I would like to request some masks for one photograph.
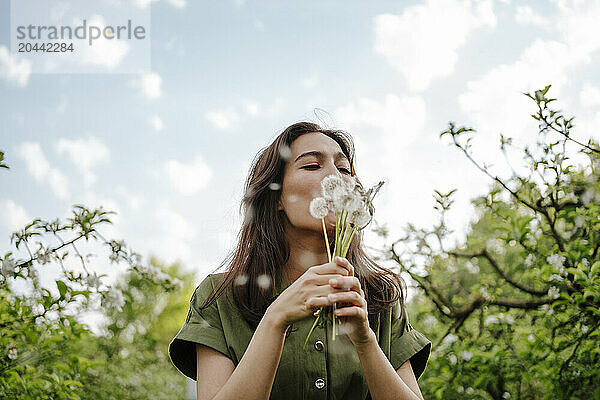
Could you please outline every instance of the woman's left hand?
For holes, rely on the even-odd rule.
[[[330,300],[337,303],[335,315],[339,317],[337,321],[342,323],[344,327],[343,330],[355,346],[365,344],[375,339],[375,333],[369,328],[367,304],[364,292],[361,287],[359,279],[354,276],[354,269],[347,259],[336,256],[334,261],[339,265],[348,268],[350,275],[331,279],[329,282],[331,287],[335,289],[335,293],[329,295]],[[339,326],[336,325],[336,331]]]

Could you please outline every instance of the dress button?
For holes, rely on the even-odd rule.
[[[320,378],[319,378],[315,381],[315,385],[318,389],[322,389],[325,385],[325,383],[324,379]]]
[[[314,346],[317,351],[322,351],[324,347],[324,345],[322,341],[321,340],[317,340]]]

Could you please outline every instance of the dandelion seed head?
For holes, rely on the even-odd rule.
[[[269,189],[276,191],[281,189],[281,184],[274,182],[273,182],[269,184]]]
[[[323,218],[327,216],[329,212],[328,204],[325,198],[321,197],[316,197],[311,201],[309,206],[310,214],[315,218],[319,219]]]
[[[257,277],[257,285],[261,288],[266,291],[270,288],[272,284],[272,280],[270,276],[266,274],[262,274]]]
[[[243,273],[236,277],[233,284],[237,286],[244,285],[248,282],[248,278],[247,274]]]
[[[347,190],[346,189],[344,182],[341,178],[335,175],[329,175],[324,178],[321,182],[321,190],[323,197],[328,198],[333,198],[338,195]]]

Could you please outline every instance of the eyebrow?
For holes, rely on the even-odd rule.
[[[296,162],[302,158],[312,156],[314,156],[321,159],[325,157],[325,153],[318,151],[309,151],[299,155],[295,160],[295,162]],[[343,152],[338,152],[334,154],[334,158],[336,161],[343,158],[348,160],[349,161],[346,156]]]

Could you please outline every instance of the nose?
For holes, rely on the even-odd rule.
[[[333,162],[328,162],[326,166],[324,166],[323,170],[325,174],[323,177],[331,175],[334,175],[338,177],[343,179],[343,177],[342,173],[341,173]]]

